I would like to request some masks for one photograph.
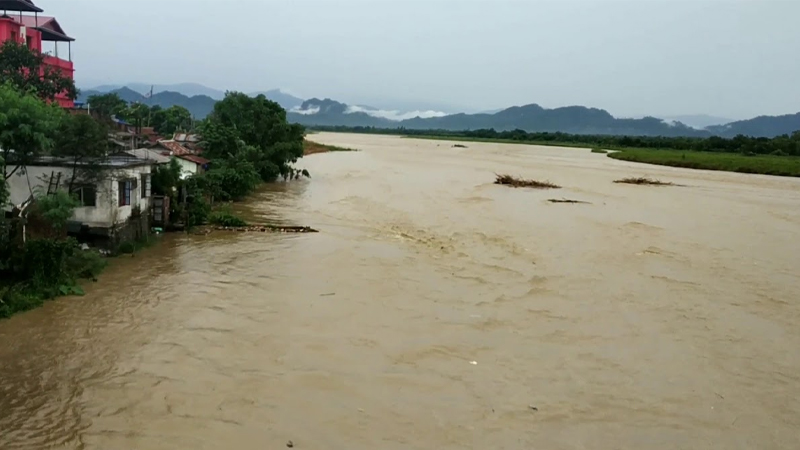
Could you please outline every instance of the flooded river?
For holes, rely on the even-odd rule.
[[[260,193],[242,212],[252,219],[316,227],[321,233],[304,235],[214,233],[207,236],[170,235],[158,247],[116,261],[83,298],[65,298],[0,323],[0,449],[284,449],[290,439],[297,449],[798,449],[800,444],[800,180],[683,170],[619,162],[587,150],[471,143],[456,149],[451,143],[380,136],[321,134],[314,139],[363,151],[312,155],[298,164],[312,172],[313,180],[276,185]],[[491,184],[497,171],[560,183],[564,189],[548,191],[513,189]],[[613,184],[615,178],[647,175],[685,186],[654,187]],[[583,200],[590,204],[550,204],[550,198]]]

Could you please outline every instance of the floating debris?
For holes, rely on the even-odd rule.
[[[497,174],[494,184],[505,185],[517,188],[520,187],[525,187],[541,189],[558,189],[562,187],[547,181],[541,181],[525,179],[505,174]]]
[[[307,226],[284,226],[259,224],[261,225],[233,226],[208,226],[200,227],[193,233],[198,234],[208,234],[214,231],[248,232],[275,233],[317,233],[317,230]]]
[[[548,199],[547,201],[551,203],[558,203],[579,204],[592,204],[589,202],[564,198],[560,199]]]
[[[625,184],[643,185],[666,186],[677,186],[676,184],[669,182],[665,182],[655,179],[644,177],[630,177],[613,181],[614,183]]]

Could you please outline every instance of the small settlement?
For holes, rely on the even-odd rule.
[[[170,164],[173,159],[180,165],[182,179],[207,170],[209,161],[202,157],[197,136],[179,132],[172,136],[160,136],[151,128],[137,128],[122,120],[113,117],[113,125],[108,137],[111,150],[108,156],[98,160],[80,161],[50,156],[42,156],[27,164],[23,170],[18,170],[7,179],[10,201],[5,208],[5,214],[25,218],[27,209],[36,194],[50,194],[66,189],[82,203],[75,211],[68,227],[70,233],[99,246],[112,247],[120,242],[138,238],[147,233],[153,226],[166,227],[169,209],[168,198],[151,195],[151,174],[158,165]],[[69,37],[55,18],[38,15],[44,11],[35,5],[32,0],[0,0],[0,44],[10,39],[22,43],[45,54],[44,63],[71,79],[74,75],[71,46],[74,39]],[[89,114],[91,109],[70,99],[57,97],[58,104],[73,114]],[[67,60],[59,56],[59,42],[68,44]],[[93,175],[88,183],[80,174],[90,167]]]

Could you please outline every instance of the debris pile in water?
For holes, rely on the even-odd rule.
[[[496,176],[495,184],[504,185],[517,188],[520,187],[524,187],[542,189],[558,189],[561,187],[547,181],[541,181],[525,179],[505,174],[500,174]]]
[[[260,232],[264,233],[268,232],[275,233],[317,233],[317,230],[307,226],[285,226],[260,224],[258,225],[236,226],[208,226],[198,229],[197,234],[208,234],[214,231],[254,232]]]
[[[665,182],[655,179],[648,178],[644,177],[630,177],[613,181],[616,183],[625,184],[646,185],[669,186],[675,186],[675,184],[670,182]]]

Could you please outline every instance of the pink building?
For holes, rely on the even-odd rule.
[[[53,51],[45,52],[44,65],[60,72],[64,76],[74,80],[74,68],[71,55],[71,42],[75,40],[67,35],[54,17],[38,16],[43,10],[35,6],[32,0],[0,0],[0,9],[2,13],[0,17],[0,44],[10,40],[25,44],[29,47],[43,53],[43,42],[52,44]],[[75,104],[63,94],[55,99],[61,107],[72,108]],[[59,43],[67,42],[67,58],[63,59],[59,54]]]

